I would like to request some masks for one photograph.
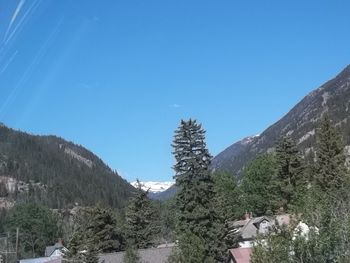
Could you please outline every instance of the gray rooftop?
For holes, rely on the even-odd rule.
[[[162,248],[158,248],[142,249],[138,250],[139,255],[142,263],[165,263],[167,262],[169,257],[172,253],[173,247],[164,247]],[[116,252],[118,253],[102,254],[99,257],[99,263],[124,263],[123,259],[125,252]]]
[[[273,217],[269,217],[265,216],[249,218],[250,219],[236,221],[229,224],[240,237],[244,240],[250,240],[255,239],[259,231],[259,227],[262,222],[266,221],[270,227],[274,225],[275,225],[276,221],[279,225],[283,224],[288,225],[290,221],[290,215],[286,214],[284,215],[278,215]]]
[[[47,246],[45,250],[45,257],[50,257],[56,249],[62,249],[64,247],[61,242],[57,242],[55,245],[51,246]]]

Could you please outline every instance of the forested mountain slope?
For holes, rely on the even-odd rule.
[[[11,129],[1,124],[0,131],[0,206],[4,207],[11,206],[16,201],[32,201],[41,202],[53,208],[64,208],[76,205],[87,205],[99,203],[118,208],[123,206],[134,190],[132,186],[115,172],[110,169],[105,163],[94,154],[83,147],[66,141],[61,138],[53,136],[36,136]]]
[[[266,152],[273,151],[276,141],[283,136],[288,135],[292,137],[297,143],[300,150],[306,155],[308,155],[314,152],[315,136],[318,123],[324,113],[327,113],[333,122],[343,135],[347,150],[350,151],[350,66],[347,66],[340,74],[309,94],[293,108],[280,120],[265,130],[261,135],[247,138],[232,145],[215,157],[212,162],[212,168],[215,170],[224,170],[229,171],[237,175],[240,175],[244,167],[258,155]]]

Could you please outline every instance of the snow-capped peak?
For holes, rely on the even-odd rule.
[[[146,191],[149,189],[150,192],[157,193],[162,192],[166,190],[172,186],[173,184],[174,186],[174,182],[161,182],[150,181],[146,182],[140,182],[144,191]],[[137,182],[135,181],[130,184],[133,185],[135,187],[137,186]]]

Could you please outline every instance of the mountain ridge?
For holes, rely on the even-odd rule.
[[[12,204],[16,202],[27,202],[31,201],[43,203],[53,208],[62,208],[71,207],[77,205],[89,205],[98,203],[118,208],[123,207],[127,199],[131,197],[134,189],[127,181],[120,177],[118,173],[114,171],[92,152],[80,145],[75,144],[53,135],[35,135],[9,128],[1,123],[0,128],[0,179],[0,203]]]
[[[228,147],[213,158],[212,165],[212,170],[225,170],[240,176],[246,164],[253,160],[258,155],[264,153],[273,151],[276,141],[283,136],[287,135],[293,138],[297,143],[304,155],[307,155],[314,151],[315,137],[318,123],[323,114],[327,113],[343,135],[346,146],[350,144],[350,140],[348,132],[350,125],[349,115],[350,101],[350,64],[335,77],[322,85],[318,88],[312,91],[301,100],[286,114],[280,119],[265,130],[257,137],[253,138],[249,137],[249,143],[246,138],[237,142]]]
[[[221,170],[232,174],[240,178],[246,165],[259,155],[265,153],[273,152],[277,141],[283,136],[287,135],[293,138],[297,143],[299,148],[304,156],[308,156],[314,152],[314,147],[316,140],[315,136],[319,121],[324,113],[328,113],[331,119],[343,136],[344,140],[346,153],[348,157],[348,163],[350,163],[350,65],[348,65],[337,75],[303,97],[300,101],[278,120],[266,128],[261,134],[244,138],[227,147],[213,158],[210,168],[213,172]],[[177,190],[175,185],[155,197],[160,200],[165,200],[175,195]]]

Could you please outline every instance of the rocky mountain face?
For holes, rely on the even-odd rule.
[[[67,208],[79,205],[103,204],[117,208],[124,206],[125,202],[133,193],[135,189],[126,181],[113,171],[98,157],[83,147],[54,136],[36,136],[8,128],[4,125],[0,125],[0,207],[7,208],[13,206],[15,202],[26,201],[31,201],[40,202],[47,205],[52,208]]]
[[[261,135],[247,138],[232,145],[216,156],[212,162],[212,170],[225,170],[240,176],[244,167],[258,155],[268,152],[273,151],[277,140],[286,135],[291,136],[297,143],[301,151],[307,156],[313,152],[315,143],[318,124],[323,114],[327,113],[333,122],[342,134],[346,145],[346,149],[350,155],[350,64],[337,76],[309,94],[293,108],[280,120],[268,128]]]

